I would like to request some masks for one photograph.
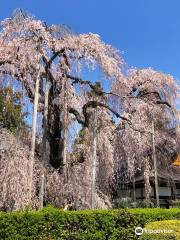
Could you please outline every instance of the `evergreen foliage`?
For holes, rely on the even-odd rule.
[[[26,113],[22,113],[22,105],[20,100],[21,98],[21,94],[20,92],[12,91],[14,90],[10,87],[5,87],[0,89],[0,125],[1,127],[9,129],[11,132],[15,132],[17,128],[22,128],[27,127],[25,122],[24,119],[24,117],[28,114]]]
[[[101,210],[63,211],[49,206],[39,211],[26,211],[24,212],[0,213],[0,239],[12,240],[31,239],[57,239],[66,240],[70,239],[77,240],[86,240],[93,239],[102,240],[109,239],[114,240],[118,239],[125,240],[137,239],[134,232],[135,228],[138,226],[144,227],[145,224],[151,221],[156,221],[160,219],[180,219],[180,209],[148,209],[118,210]]]

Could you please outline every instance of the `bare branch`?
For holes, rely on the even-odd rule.
[[[78,122],[79,123],[83,125],[85,124],[85,122],[83,118],[77,110],[73,108],[68,108],[68,112],[72,114],[76,117],[76,119]]]
[[[92,108],[103,107],[107,109],[112,113],[118,118],[122,119],[124,121],[129,122],[127,123],[131,124],[130,120],[122,116],[114,110],[107,105],[103,103],[95,101],[90,101],[86,103],[83,107],[83,116],[85,117],[82,117],[80,113],[75,109],[71,107],[71,108],[68,109],[68,112],[72,114],[74,114],[74,115],[79,123],[86,127],[90,126],[89,125],[89,117],[88,108]]]

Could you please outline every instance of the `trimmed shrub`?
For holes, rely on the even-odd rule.
[[[139,208],[135,209],[130,209],[128,210],[130,213],[143,216],[144,218],[145,223],[148,223],[153,221],[170,220],[176,219],[180,219],[180,209],[176,208],[167,209],[155,208]]]
[[[173,205],[173,207],[178,208],[180,208],[180,200],[174,200],[176,201],[172,201]]]
[[[71,240],[81,240],[79,239],[87,240],[92,239],[96,240],[101,240],[109,239],[113,240],[118,239],[134,239],[135,236],[134,231],[135,226],[139,225],[143,227],[143,222],[141,217],[135,215],[123,210],[114,210],[110,211],[106,210],[99,210],[93,211],[89,210],[77,211],[65,211],[57,209],[51,207],[47,207],[40,211],[15,212],[9,213],[0,213],[0,239],[15,240],[27,239],[29,240],[36,239],[34,240],[43,239],[50,239]]]
[[[180,209],[172,209],[168,210],[162,209],[137,209],[125,210],[121,209],[117,210],[99,210],[65,211],[48,206],[40,211],[13,212],[9,213],[0,212],[0,239],[11,240],[52,240],[56,239],[65,240],[104,240],[110,239],[111,240],[130,240],[137,239],[134,231],[137,226],[144,227],[145,224],[151,221],[156,221],[159,219],[169,219],[169,215],[173,219],[180,217]]]
[[[144,233],[140,238],[142,240],[167,240],[165,239],[171,240],[180,239],[180,220],[163,220],[165,221],[154,222],[150,223],[145,226],[145,229],[149,230],[152,232],[148,233]],[[151,231],[156,231],[158,233],[151,233],[153,232]],[[167,232],[168,230],[170,232]],[[165,230],[166,232],[164,232]]]

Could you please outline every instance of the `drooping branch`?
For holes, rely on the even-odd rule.
[[[171,105],[166,101],[158,101],[160,100],[156,101],[156,105],[157,104],[167,105],[170,109],[171,107]]]
[[[6,75],[8,75],[12,77],[18,81],[21,81],[26,91],[28,98],[29,96],[30,101],[33,101],[34,100],[35,86],[31,83],[27,81],[26,80],[24,74],[22,72],[15,74],[14,75],[11,71],[3,70],[1,71],[0,69],[0,73]],[[39,104],[44,104],[44,97],[39,91]]]
[[[78,83],[82,84],[87,85],[92,89],[94,93],[100,96],[100,95],[107,94],[112,94],[111,92],[107,92],[103,91],[102,90],[99,86],[98,89],[96,84],[92,84],[91,81],[87,80],[84,80],[78,77],[70,76],[72,75],[67,74],[66,77],[74,81],[72,83],[73,85]]]
[[[104,103],[95,101],[90,101],[84,105],[83,108],[83,114],[86,115],[87,111],[88,108],[93,107],[91,108],[103,107],[107,109],[114,114],[117,118],[121,118],[122,120],[129,121],[128,119],[122,116],[117,112],[110,107]]]
[[[107,105],[101,102],[95,101],[91,101],[87,102],[83,107],[83,111],[82,109],[83,116],[75,109],[71,107],[71,108],[67,109],[69,110],[67,111],[75,116],[77,121],[85,127],[88,127],[89,125],[89,116],[88,109],[91,108],[103,107],[107,109],[116,116],[116,117],[121,119],[129,123],[130,125],[130,120],[125,117],[122,116],[117,112],[111,108]]]
[[[84,80],[78,77],[72,76],[68,74],[67,75],[66,74],[67,78],[74,80],[72,84],[80,83],[81,84],[87,84],[91,87],[92,84],[91,83],[89,80]]]
[[[27,92],[29,98],[34,99],[34,92],[35,90],[33,85],[31,83],[31,85],[26,81],[24,79],[24,74],[22,72],[18,74],[14,74],[10,71],[4,70],[0,70],[0,73],[3,75],[8,75],[14,78],[18,81],[20,80],[22,81]]]
[[[162,104],[166,105],[171,108],[171,106],[167,101],[163,101],[161,96],[160,96],[159,92],[155,91],[149,91],[151,92],[145,91],[139,91],[141,92],[137,95],[137,99],[139,97],[140,98],[144,97],[148,95],[152,95],[153,94],[158,100],[155,102],[158,104]]]
[[[55,52],[54,50],[53,53],[53,54],[49,60],[47,60],[47,59],[42,53],[42,59],[46,65],[46,67],[50,68],[53,62],[56,58],[56,57],[60,56],[59,57],[63,56],[64,58],[65,53],[65,49],[64,48],[60,50]]]
[[[8,63],[9,64],[11,64],[11,61],[10,60],[6,60],[4,61],[0,61],[0,66],[1,66]]]
[[[82,84],[87,85],[94,91],[94,93],[100,96],[104,95],[112,95],[121,98],[125,99],[126,98],[140,99],[142,100],[144,96],[152,94],[153,94],[159,99],[156,102],[156,104],[163,104],[169,106],[167,107],[171,107],[171,106],[167,101],[163,101],[160,95],[157,91],[149,92],[142,92],[136,96],[132,96],[133,92],[137,90],[138,89],[134,90],[131,91],[129,96],[121,96],[117,94],[116,93],[103,91],[101,88],[97,88],[96,84],[92,84],[91,81],[87,80],[84,80],[78,77],[72,76],[68,74],[67,73],[67,78],[68,78],[74,81],[72,83],[73,85],[78,83]]]
[[[103,107],[107,109],[116,116],[116,117],[121,119],[127,123],[128,123],[128,126],[134,131],[143,134],[145,134],[150,135],[148,134],[152,133],[147,130],[142,130],[135,127],[134,126],[131,120],[127,118],[122,116],[117,112],[111,108],[107,105],[103,103],[95,101],[91,101],[87,103],[83,106],[83,115],[82,115],[75,109],[71,107],[72,108],[68,108],[68,112],[74,115],[79,124],[83,125],[83,127],[87,127],[89,126],[89,122],[90,116],[88,112],[88,109],[91,108]]]
[[[60,57],[62,56],[65,60],[67,66],[69,66],[69,65],[66,54],[65,55],[65,50],[64,48],[60,50],[55,52],[56,51],[53,51],[54,53],[50,59],[48,60],[42,53],[42,59],[45,65],[45,71],[44,76],[47,77],[49,78],[47,79],[49,79],[51,83],[55,82],[55,79],[52,73],[51,72],[51,66],[53,62],[56,58],[57,57],[59,56]]]
[[[76,109],[72,108],[68,108],[68,112],[72,114],[76,117],[76,119],[78,122],[79,123],[83,125],[85,125],[85,123],[84,119],[81,115]]]
[[[48,62],[48,64],[50,67],[52,63],[56,58],[56,57],[60,56],[60,54],[64,51],[62,50],[55,52]]]

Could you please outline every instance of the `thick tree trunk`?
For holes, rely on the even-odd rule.
[[[53,102],[54,99],[59,96],[59,92],[56,90],[56,86],[52,85],[49,91],[48,107],[47,128],[47,136],[49,144],[50,151],[49,158],[49,162],[53,168],[58,169],[62,167],[63,163],[62,159],[63,144],[63,140],[62,131],[63,127],[61,121],[61,111],[59,107],[54,103]]]
[[[47,129],[48,112],[49,93],[50,83],[47,81],[46,80],[45,95],[44,111],[43,118],[43,132],[42,147],[42,161],[45,163],[47,163],[46,144],[47,146]]]
[[[54,167],[56,169],[60,169],[60,171],[62,171],[63,161],[63,142],[62,129],[63,129],[60,117],[61,112],[57,105],[51,105],[49,109],[48,118],[48,139],[49,143],[50,151],[49,161],[53,168]]]

